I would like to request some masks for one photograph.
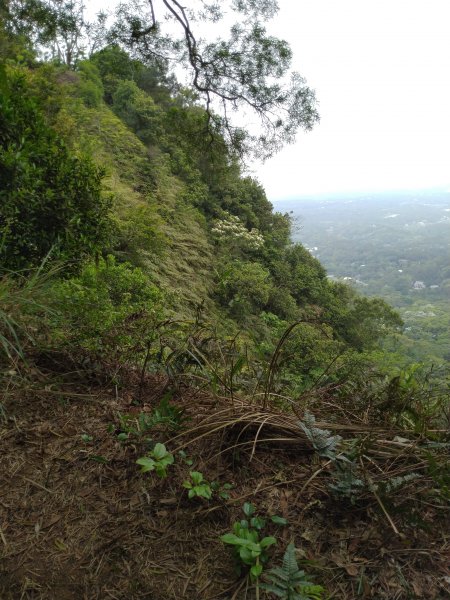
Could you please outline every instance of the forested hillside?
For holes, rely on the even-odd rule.
[[[330,279],[321,263],[300,243],[293,243],[290,215],[275,212],[261,185],[246,172],[244,160],[250,149],[276,148],[293,135],[294,119],[273,125],[274,137],[246,135],[209,107],[212,93],[232,94],[237,107],[242,99],[262,114],[264,73],[282,74],[276,55],[288,64],[287,46],[252,28],[255,48],[265,50],[240,81],[251,95],[218,70],[199,81],[201,69],[228,62],[237,74],[244,62],[231,47],[210,50],[210,61],[199,62],[194,38],[187,37],[190,63],[198,75],[192,88],[181,85],[158,52],[139,52],[125,40],[124,27],[134,23],[134,39],[148,39],[123,8],[108,36],[99,26],[90,52],[67,42],[88,28],[75,4],[8,2],[0,14],[0,313],[1,443],[5,461],[0,530],[4,559],[0,572],[0,590],[5,598],[284,598],[394,598],[414,597],[445,598],[443,518],[448,497],[447,441],[448,397],[444,378],[416,367],[405,370],[383,358],[382,340],[403,327],[399,314],[381,299],[363,296],[346,284]],[[301,83],[289,101],[296,126],[311,127],[316,117],[312,93]],[[425,544],[435,561],[420,563],[427,585],[414,575],[420,564],[408,559],[401,580],[389,561],[396,554]],[[283,102],[281,88],[265,87],[271,111]],[[284,557],[283,568],[269,570]],[[257,10],[250,1],[241,10]]]
[[[449,332],[449,305],[450,213],[449,193],[444,190],[423,190],[418,192],[397,192],[299,200],[281,203],[280,207],[288,211],[299,226],[293,238],[303,241],[327,269],[328,277],[351,284],[362,294],[369,296],[380,296],[398,310],[404,322],[403,332],[388,337],[383,346],[396,352],[395,362],[406,365],[412,362],[438,366],[448,365],[450,341]]]

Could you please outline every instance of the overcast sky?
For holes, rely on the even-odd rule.
[[[287,148],[256,171],[271,200],[292,197],[310,193],[423,188],[435,186],[450,186],[450,0],[280,0],[280,13],[272,25],[274,33],[287,39],[294,51],[295,67],[315,90],[320,104],[321,121],[312,133],[299,133],[297,143]]]
[[[254,173],[265,187],[271,200],[289,198],[318,193],[424,188],[441,186],[450,187],[450,0],[279,0],[280,8],[278,16],[267,25],[270,33],[288,40],[294,52],[294,66],[316,91],[321,121],[312,132],[299,134],[296,144],[288,147],[263,165],[254,165]],[[88,3],[90,8],[100,3],[95,1]]]

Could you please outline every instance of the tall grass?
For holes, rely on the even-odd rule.
[[[48,290],[56,275],[61,269],[60,265],[48,267],[45,260],[38,268],[31,271],[15,272],[6,272],[0,275],[0,364],[7,365],[15,364],[26,359],[26,348],[35,345],[35,335],[41,319],[52,312],[48,300]]]

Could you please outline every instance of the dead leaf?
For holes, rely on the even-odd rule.
[[[345,565],[344,567],[348,575],[355,577],[357,576],[359,571],[357,566],[352,564],[348,565]]]
[[[419,583],[416,581],[412,580],[412,586],[414,590],[415,595],[419,597],[423,597],[423,590]]]
[[[301,537],[307,541],[311,542],[315,542],[318,536],[318,532],[316,530],[316,532],[307,529],[302,532]]]
[[[340,567],[344,567],[345,565],[345,559],[341,555],[336,552],[332,552],[331,555],[331,557],[333,561],[336,565]]]
[[[361,541],[359,537],[354,537],[356,538],[352,538],[350,542],[348,547],[349,553],[353,553],[358,547]]]
[[[57,514],[50,516],[43,526],[42,525],[42,529],[47,529],[51,527],[55,524],[61,519],[61,515],[55,515]]]

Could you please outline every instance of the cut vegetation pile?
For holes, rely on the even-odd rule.
[[[67,383],[58,390],[50,386],[5,403],[0,442],[2,459],[0,502],[2,559],[0,570],[0,597],[4,599],[172,599],[255,598],[275,598],[262,588],[259,592],[245,570],[238,577],[231,549],[220,540],[242,517],[242,506],[251,504],[257,516],[265,519],[264,535],[276,537],[278,543],[268,548],[269,558],[265,571],[280,564],[288,543],[295,542],[298,563],[312,581],[325,589],[321,598],[444,599],[450,594],[448,509],[436,482],[444,479],[448,464],[444,448],[398,430],[334,420],[331,406],[321,415],[314,405],[296,415],[261,409],[254,404],[217,397],[185,387],[172,388],[164,379],[155,377],[147,380],[139,407],[133,401],[137,388],[131,381],[128,394],[119,395],[113,388],[82,388],[77,380],[77,395]],[[140,473],[136,460],[148,454],[155,443],[163,443],[175,461],[167,466],[167,477],[160,478],[154,472]],[[210,500],[185,490],[191,472],[200,472],[212,496]]]

